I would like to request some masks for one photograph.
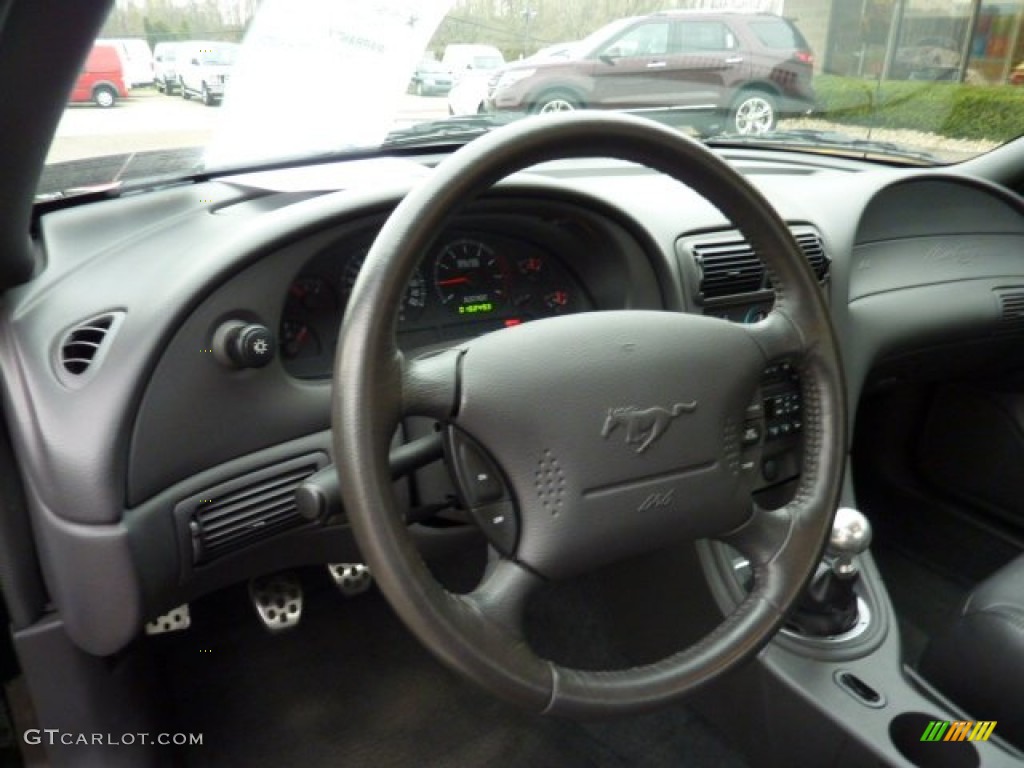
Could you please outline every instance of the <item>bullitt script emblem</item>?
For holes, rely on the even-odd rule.
[[[625,429],[625,441],[627,445],[636,446],[636,452],[641,453],[662,436],[668,429],[674,419],[683,413],[693,413],[697,407],[697,401],[686,403],[676,403],[670,409],[659,406],[642,409],[632,406],[609,408],[601,433],[602,437],[607,439],[616,428],[622,425]]]

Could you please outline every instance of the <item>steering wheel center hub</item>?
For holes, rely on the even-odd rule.
[[[455,423],[489,452],[509,483],[519,510],[521,534],[516,559],[548,577],[565,577],[680,536],[701,537],[737,527],[749,513],[750,469],[742,469],[740,435],[744,413],[755,394],[764,364],[763,354],[746,333],[727,324],[697,316],[655,312],[602,312],[546,320],[494,333],[468,344],[462,359]]]

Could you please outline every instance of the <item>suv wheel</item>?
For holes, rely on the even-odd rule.
[[[96,105],[102,108],[111,108],[116,102],[116,93],[110,86],[102,85],[96,88],[93,93],[93,100]]]
[[[206,83],[203,83],[201,87],[201,97],[202,103],[206,106],[212,106],[215,102],[215,100],[208,89]]]
[[[777,121],[777,115],[775,102],[772,96],[764,92],[756,91],[745,91],[737,98],[732,111],[730,128],[737,133],[746,135],[767,133],[775,128]]]
[[[189,100],[191,96],[187,89],[187,88],[183,80],[179,80],[179,86],[181,90],[181,95],[184,100]]]
[[[580,107],[578,99],[572,94],[566,91],[558,90],[547,92],[543,94],[536,100],[535,111],[540,114],[556,112],[574,111]]]

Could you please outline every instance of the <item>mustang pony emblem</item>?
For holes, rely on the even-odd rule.
[[[684,413],[691,413],[697,409],[697,401],[687,403],[676,403],[669,409],[657,406],[641,410],[634,406],[609,408],[601,433],[602,438],[608,438],[617,426],[624,425],[626,429],[625,441],[627,445],[637,445],[636,452],[641,453],[666,432],[673,419]]]

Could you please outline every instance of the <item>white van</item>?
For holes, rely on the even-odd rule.
[[[187,100],[195,95],[207,106],[219,103],[223,97],[226,84],[235,61],[239,46],[234,43],[219,41],[188,41],[180,44],[177,49],[176,64],[179,85],[182,97]]]
[[[492,45],[476,44],[448,44],[445,49],[442,60],[442,65],[454,75],[459,75],[468,70],[483,71],[493,71],[505,65],[505,60],[500,50]]]
[[[157,90],[169,95],[174,93],[178,87],[177,60],[177,51],[181,43],[173,42],[158,42],[154,48],[154,83]]]
[[[130,87],[148,86],[154,84],[154,63],[153,54],[148,42],[144,39],[138,38],[109,38],[97,40],[96,42],[116,45],[123,53],[123,59],[125,63],[125,77]]]

